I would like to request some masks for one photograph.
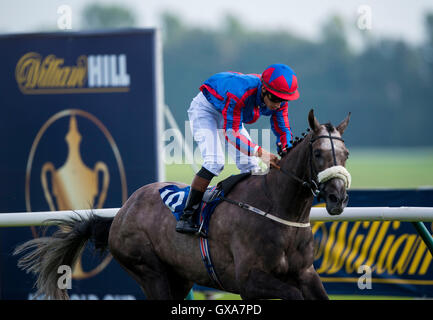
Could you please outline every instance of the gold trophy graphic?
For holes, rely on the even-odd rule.
[[[87,167],[83,162],[80,153],[80,143],[82,137],[78,130],[76,117],[71,115],[69,126],[69,131],[66,136],[69,152],[65,164],[57,170],[51,162],[48,162],[43,165],[41,173],[41,180],[45,196],[51,211],[62,210],[73,210],[94,208],[94,200],[98,193],[98,172],[103,173],[102,187],[96,208],[102,208],[106,197],[109,184],[109,173],[106,164],[100,161],[95,164],[93,170]],[[52,191],[56,200],[57,208],[55,207],[54,202],[48,187],[47,178],[47,173],[51,173],[51,179]]]
[[[68,146],[68,153],[66,161],[60,168],[56,169],[52,162],[47,162],[42,166],[41,175],[41,181],[45,197],[48,203],[50,210],[54,211],[61,210],[74,210],[96,208],[102,208],[106,197],[109,184],[109,173],[107,165],[101,161],[96,162],[93,169],[89,168],[82,160],[80,152],[80,145],[82,137],[78,129],[77,121],[75,115],[71,115],[69,125],[69,130],[65,138]],[[73,269],[73,276],[76,278],[84,278],[86,275],[82,267],[80,258]],[[102,176],[101,190],[98,190],[100,172]],[[49,189],[49,175],[51,178],[51,192]],[[94,205],[97,198],[97,206]]]
[[[119,173],[121,192],[114,197],[121,197],[121,204],[127,200],[127,185],[125,169],[119,149],[109,131],[101,121],[89,112],[78,109],[65,109],[54,114],[44,123],[36,135],[30,150],[29,156],[27,161],[25,190],[26,208],[28,212],[32,212],[31,182],[34,157],[43,157],[47,160],[50,153],[38,153],[38,147],[41,141],[46,141],[46,136],[50,136],[49,129],[54,123],[61,119],[67,118],[69,126],[65,138],[68,149],[68,153],[64,164],[56,168],[52,162],[46,160],[40,168],[40,174],[36,172],[35,177],[40,177],[43,194],[51,211],[63,210],[96,209],[103,208],[110,182],[110,174],[113,178]],[[106,162],[98,161],[94,164],[89,166],[84,163],[80,149],[80,144],[83,137],[78,127],[80,123],[79,119],[84,119],[100,130],[105,139],[99,142],[110,145],[118,170],[114,168],[109,172]],[[93,277],[103,270],[111,261],[112,257],[109,253],[100,264],[90,270],[83,270],[81,258],[73,268],[73,279],[79,279]],[[37,230],[32,226],[33,237],[39,237]],[[107,162],[111,157],[107,155]]]

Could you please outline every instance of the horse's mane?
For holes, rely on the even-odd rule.
[[[297,137],[296,137],[292,140],[290,142],[292,146],[288,149],[286,155],[285,153],[284,157],[286,156],[294,150],[302,141],[310,135],[311,135],[310,129],[308,127],[307,132],[303,132],[301,135],[301,138]]]
[[[311,129],[309,128],[306,129],[307,132],[303,132],[301,135],[301,138],[297,137],[293,138],[295,139],[290,141],[290,142],[292,145],[287,151],[287,153],[283,156],[285,157],[286,156],[294,149],[306,138],[310,135],[311,137]],[[328,132],[330,133],[334,131],[335,129],[334,125],[332,123],[328,122],[324,124],[323,124]]]

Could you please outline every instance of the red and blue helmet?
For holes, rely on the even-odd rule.
[[[284,64],[274,64],[270,66],[263,72],[261,77],[262,83],[266,90],[278,97],[285,100],[295,100],[299,98],[298,86],[297,79],[296,75],[291,68]]]

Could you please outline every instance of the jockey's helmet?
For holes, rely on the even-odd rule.
[[[266,68],[261,77],[262,83],[266,90],[270,92],[276,96],[284,100],[295,100],[299,98],[298,86],[297,79],[296,75],[291,68],[284,64],[274,64]]]

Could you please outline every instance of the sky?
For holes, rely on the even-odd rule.
[[[212,1],[194,0],[93,0],[16,0],[12,1],[0,0],[0,33],[34,32],[43,29],[56,29],[59,16],[57,9],[63,5],[68,5],[72,11],[72,30],[80,31],[80,12],[88,3],[121,4],[130,8],[136,13],[139,27],[160,27],[159,15],[163,12],[168,11],[179,15],[185,23],[205,28],[216,28],[221,25],[226,15],[230,14],[236,16],[248,28],[258,30],[278,30],[291,32],[314,40],[319,37],[323,23],[330,14],[340,14],[347,25],[355,30],[365,11],[359,12],[361,6],[367,6],[370,11],[369,19],[371,28],[362,30],[370,33],[375,37],[390,37],[404,40],[414,44],[422,42],[425,36],[424,27],[424,16],[426,12],[433,12],[433,0],[425,0],[406,1],[398,0],[300,0],[296,1],[288,0],[216,0]]]

